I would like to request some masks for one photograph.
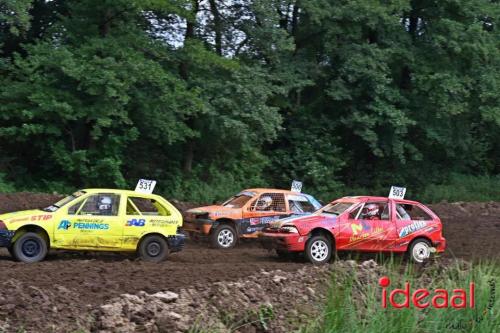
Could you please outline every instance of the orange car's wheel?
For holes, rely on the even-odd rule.
[[[234,247],[237,241],[237,234],[235,229],[230,225],[226,224],[222,224],[213,231],[211,235],[211,243],[214,248],[224,249],[228,249]]]

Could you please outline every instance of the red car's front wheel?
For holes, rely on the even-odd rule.
[[[326,237],[322,235],[311,236],[306,245],[305,253],[308,260],[312,263],[316,265],[320,265],[329,262],[332,255],[332,245],[330,240]]]

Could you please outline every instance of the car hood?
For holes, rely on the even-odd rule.
[[[281,228],[284,224],[296,226],[299,230],[304,227],[309,226],[312,224],[327,223],[336,223],[337,217],[332,215],[322,214],[317,215],[312,213],[311,215],[301,216],[294,216],[276,221],[271,224],[271,228]]]
[[[26,222],[30,216],[46,214],[49,215],[50,213],[37,209],[33,210],[28,210],[9,213],[3,214],[0,215],[0,220],[8,223],[9,222],[13,223],[14,222],[22,222],[19,220],[26,218],[24,222]]]
[[[231,217],[240,216],[241,218],[241,208],[230,208],[219,205],[213,205],[209,206],[206,206],[194,208],[187,211],[188,214],[196,215],[201,214],[208,213],[210,217],[214,218],[218,218],[227,216]]]

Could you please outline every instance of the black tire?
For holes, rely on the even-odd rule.
[[[322,235],[311,236],[306,245],[305,253],[306,257],[312,264],[317,265],[321,265],[329,262],[332,256],[332,244],[330,240],[326,237]]]
[[[237,235],[236,231],[232,226],[227,224],[223,224],[218,226],[211,234],[210,239],[211,237],[211,243],[212,247],[220,249],[228,249],[232,248],[236,245],[237,241]]]
[[[140,257],[145,261],[158,263],[164,261],[168,257],[169,251],[168,244],[164,237],[157,235],[151,235],[145,237],[141,242],[138,248],[138,252]]]
[[[418,238],[412,242],[406,254],[408,259],[412,262],[419,264],[421,264],[429,260],[431,255],[432,251],[431,252],[432,244],[427,240],[422,238]]]
[[[48,250],[47,241],[43,237],[36,233],[31,232],[27,232],[20,237],[15,242],[12,247],[12,254],[16,260],[26,263],[33,263],[41,261],[46,257]]]

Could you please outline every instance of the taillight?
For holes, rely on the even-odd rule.
[[[0,230],[7,230],[6,224],[2,221],[0,221]]]

